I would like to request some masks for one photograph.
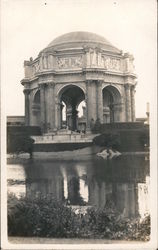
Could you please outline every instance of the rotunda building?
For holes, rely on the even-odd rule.
[[[51,42],[47,47],[40,52],[37,58],[33,60],[31,57],[29,61],[24,61],[25,77],[21,82],[24,87],[25,101],[25,124],[31,126],[40,126],[43,132],[47,133],[53,131],[61,129],[65,126],[71,130],[78,130],[79,117],[78,114],[81,104],[84,103],[85,124],[87,132],[90,128],[91,123],[99,119],[101,123],[130,122],[135,122],[135,96],[136,76],[134,72],[133,56],[120,50],[114,46],[102,36],[93,33],[85,32],[71,32],[58,37]]]

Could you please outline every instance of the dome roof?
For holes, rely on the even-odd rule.
[[[46,49],[50,48],[59,49],[74,48],[86,46],[86,45],[91,46],[98,46],[101,48],[111,52],[120,53],[120,50],[115,47],[107,40],[103,37],[94,33],[88,32],[83,32],[79,31],[77,32],[73,32],[67,33],[58,37],[55,39],[49,44],[48,45]]]

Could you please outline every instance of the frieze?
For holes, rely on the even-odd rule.
[[[73,68],[77,68],[81,67],[83,63],[83,59],[82,56],[77,56],[79,57],[73,57],[59,58],[58,56],[57,61],[57,65],[59,69]]]
[[[85,51],[86,55],[86,63],[87,67],[93,68],[94,67],[100,67],[110,71],[122,71],[122,65],[121,58],[114,58],[103,54],[101,49],[95,48],[90,48]]]
[[[107,70],[121,71],[121,60],[119,59],[113,58],[102,56],[102,59],[104,63],[104,68]]]
[[[34,74],[40,71],[41,68],[40,65],[39,61],[35,62],[37,63],[34,63],[32,67],[33,73]]]
[[[90,48],[89,51],[86,51],[86,56],[80,55],[81,56],[61,57],[56,57],[56,63],[55,63],[53,55],[47,55],[43,54],[39,59],[32,64],[32,75],[34,75],[37,73],[50,69],[74,69],[81,68],[86,66],[86,68],[101,68],[104,70],[113,72],[117,72],[119,73],[127,71],[128,72],[133,72],[133,67],[132,69],[133,64],[132,61],[127,58],[123,59],[124,58],[115,58],[104,54],[99,50]],[[84,59],[85,57],[85,61],[84,63]]]

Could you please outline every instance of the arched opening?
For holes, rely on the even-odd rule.
[[[119,92],[115,87],[111,86],[107,86],[102,90],[103,98],[103,123],[109,123],[118,122],[120,121],[121,103],[121,96]]]
[[[39,90],[35,93],[32,106],[32,110],[34,118],[34,125],[39,125],[40,123],[40,90]]]
[[[61,90],[59,94],[59,127],[62,128],[67,128],[74,131],[79,131],[83,130],[83,125],[81,128],[80,124],[82,123],[81,118],[82,117],[83,119],[83,115],[82,106],[86,107],[85,106],[85,95],[83,91],[80,87],[73,85],[68,85]],[[85,124],[85,121],[86,117],[85,117],[84,122]]]

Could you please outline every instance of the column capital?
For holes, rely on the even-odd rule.
[[[53,82],[47,82],[45,85],[50,88],[54,88],[55,87],[55,83]]]
[[[131,90],[134,91],[135,91],[136,85],[131,85]]]
[[[90,48],[91,47],[85,46],[83,48],[84,52],[89,52]]]
[[[132,85],[128,83],[125,83],[124,85],[125,89],[130,89],[130,88]]]
[[[104,51],[99,47],[97,47],[95,48],[96,52],[101,53]]]
[[[95,80],[86,79],[85,81],[87,85],[88,84],[89,84],[93,81]]]
[[[31,90],[29,89],[24,89],[23,92],[25,95],[29,95]]]
[[[104,80],[102,79],[98,80],[97,79],[97,83],[101,85],[102,84],[104,83]]]
[[[53,87],[55,86],[55,82],[53,81],[49,81],[47,82],[39,82],[38,84],[40,88],[48,86]]]
[[[38,83],[40,89],[44,88],[46,84],[47,83]]]

